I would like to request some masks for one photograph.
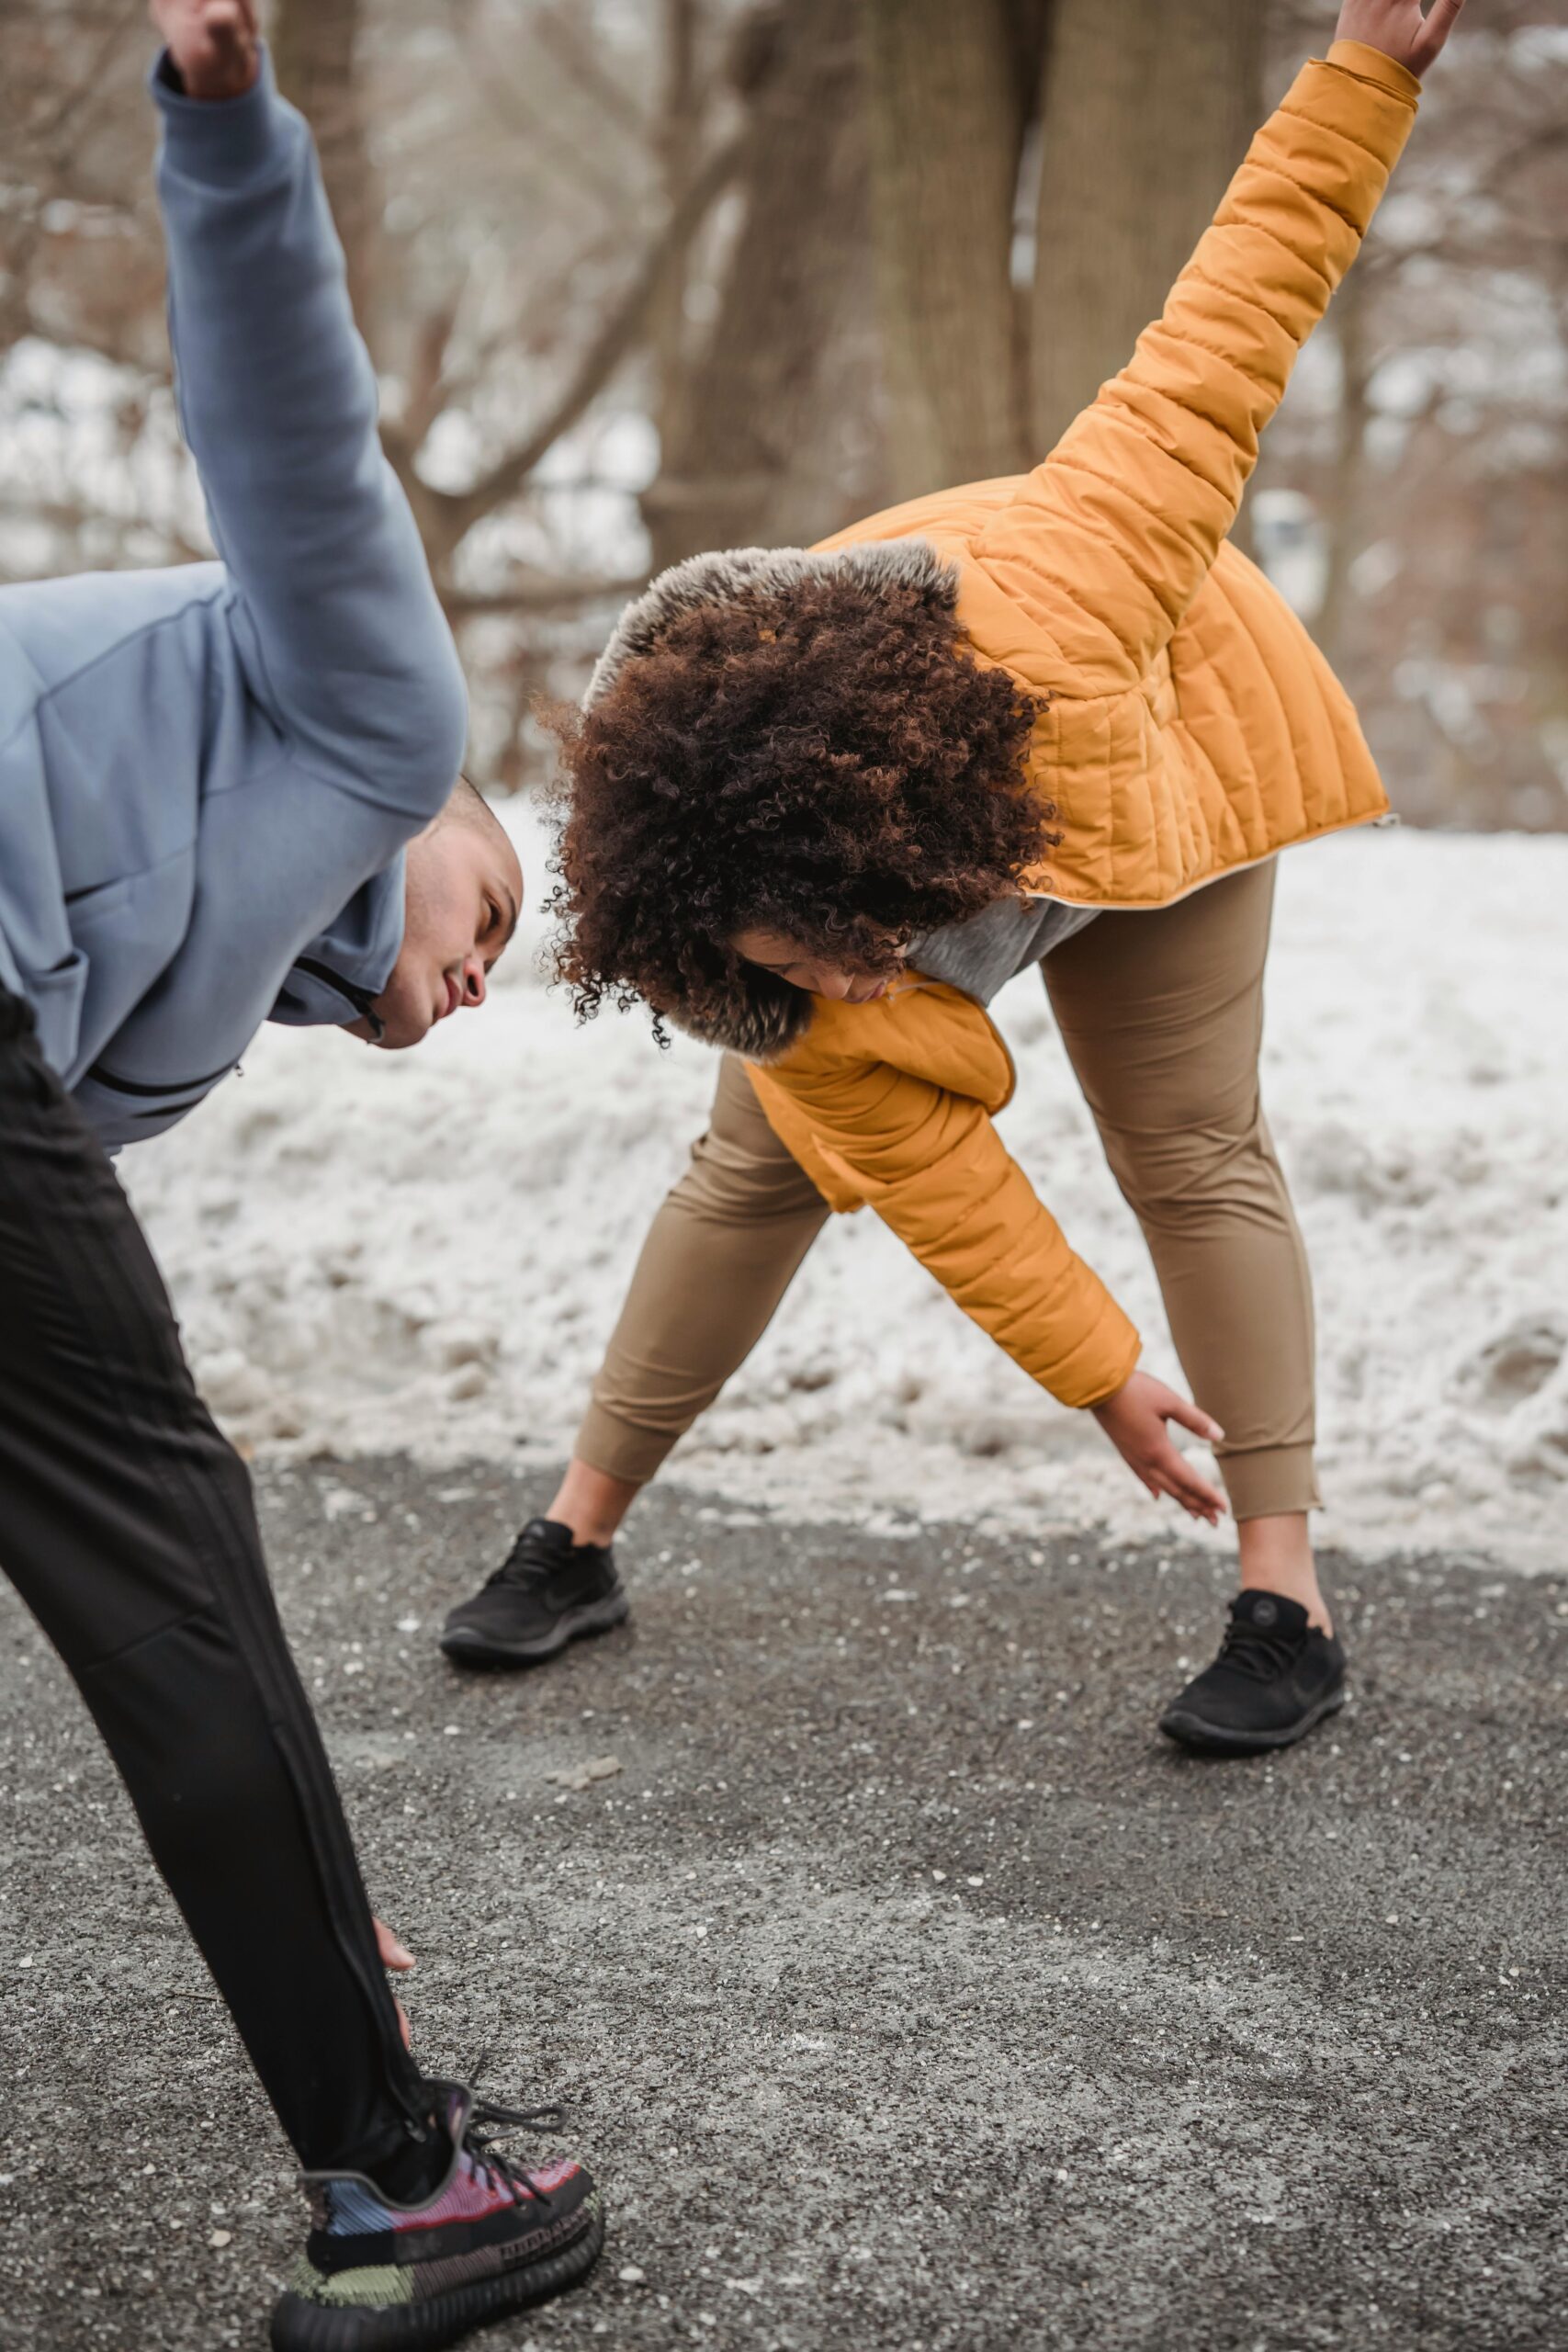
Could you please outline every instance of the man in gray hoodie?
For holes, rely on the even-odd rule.
[[[249,0],[153,0],[166,48],[152,76],[179,401],[222,560],[159,572],[77,578],[0,590],[0,1561],[71,1670],[125,1781],[148,1839],[310,2181],[313,2231],[272,2334],[285,2352],[447,2344],[495,2312],[554,2291],[591,2267],[603,2233],[596,2192],[570,2159],[526,2168],[489,2145],[478,2127],[529,2120],[423,2075],[404,2047],[341,1804],[267,1586],[247,1475],[197,1397],[164,1287],[107,1153],[172,1125],[229,1073],[261,1020],[336,1023],[389,1048],[415,1043],[450,1012],[477,1003],[517,920],[523,878],[505,834],[457,775],[467,719],[463,682],[410,514],[378,444],[374,374],[355,329],[308,129],[275,92]]]

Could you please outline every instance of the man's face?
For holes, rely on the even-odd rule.
[[[446,815],[414,839],[406,852],[405,929],[402,945],[386,987],[374,1003],[384,1032],[376,1039],[367,1020],[347,1024],[352,1034],[393,1051],[416,1045],[453,1012],[484,1003],[490,974],[517,925],[524,887],[520,862],[502,826],[483,809],[460,816]]]

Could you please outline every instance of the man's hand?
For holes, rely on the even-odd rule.
[[[1190,1515],[1215,1525],[1226,1508],[1222,1493],[1191,1468],[1170,1437],[1166,1424],[1172,1419],[1210,1442],[1223,1438],[1224,1432],[1212,1418],[1148,1374],[1135,1371],[1121,1389],[1092,1409],[1102,1429],[1151,1495],[1171,1495]]]
[[[1460,15],[1465,0],[1431,0],[1424,14],[1422,0],[1343,0],[1335,38],[1360,42],[1386,53],[1419,78],[1438,56]]]
[[[376,1934],[378,1957],[388,1970],[400,1973],[412,1970],[417,1963],[394,1933],[378,1918],[373,1918]],[[401,2004],[393,1997],[405,2048],[412,2049],[409,2023]]]
[[[259,31],[254,0],[151,0],[151,14],[182,82],[186,95],[197,99],[224,100],[242,96],[253,86],[259,70]]]

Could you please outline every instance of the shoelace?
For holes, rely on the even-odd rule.
[[[462,2143],[487,2188],[502,2185],[513,2189],[514,2203],[525,2198],[545,2202],[527,2168],[495,2144],[519,2129],[558,2130],[564,2121],[565,2109],[556,2103],[531,2109],[514,2109],[474,2096]],[[484,2072],[487,2053],[482,2053],[468,2072],[468,2080],[474,2084]]]
[[[527,2167],[495,2143],[521,2128],[558,2130],[564,2117],[560,2107],[545,2107],[531,2110],[513,2109],[490,2101],[475,2101],[462,2143],[487,2188],[502,2185],[512,2188],[516,2203],[525,2198],[543,2202],[545,2194],[536,2188]],[[498,2130],[476,2131],[475,2125],[500,2126]]]
[[[1272,1681],[1290,1668],[1300,1650],[1303,1637],[1278,1628],[1262,1628],[1248,1619],[1233,1617],[1226,1630],[1217,1661],[1262,1682]]]
[[[502,1565],[486,1579],[486,1589],[502,1583],[522,1584],[533,1577],[546,1576],[560,1565],[558,1555],[525,1530],[517,1538]]]

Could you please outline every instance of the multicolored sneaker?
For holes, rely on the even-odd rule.
[[[304,2175],[313,2222],[306,2250],[271,2318],[272,2352],[434,2352],[509,2312],[549,2298],[581,2279],[596,2260],[604,2240],[600,2196],[586,2170],[569,2157],[525,2168],[498,2152],[484,2125],[506,2131],[558,2120],[558,2110],[519,2111],[477,2101],[466,2086],[433,2085],[452,2143],[452,2160],[438,2188],[422,2204],[401,2205],[363,2175],[347,2171]]]

